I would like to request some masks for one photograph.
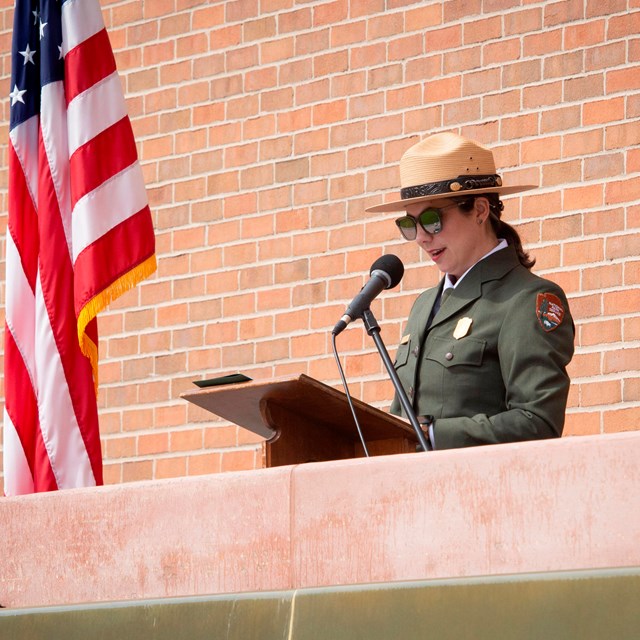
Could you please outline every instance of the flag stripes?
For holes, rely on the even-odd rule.
[[[96,396],[97,374],[97,313],[116,297],[155,270],[155,240],[142,173],[114,59],[97,0],[18,0],[15,7],[9,148],[9,217],[7,239],[7,285],[5,335],[5,377],[4,454],[5,494],[12,494],[102,484],[102,465]]]

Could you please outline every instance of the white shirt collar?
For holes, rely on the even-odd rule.
[[[499,239],[498,245],[492,249],[483,256],[460,276],[454,283],[451,280],[449,274],[445,275],[443,290],[450,288],[454,288],[458,286],[463,279],[476,264],[489,256],[494,253],[507,247],[509,245],[505,239]]]

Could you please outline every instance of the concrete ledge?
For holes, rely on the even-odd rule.
[[[332,640],[342,638],[429,640],[477,640],[503,638],[562,638],[635,640],[640,630],[640,569],[589,572],[559,573],[340,587],[271,593],[234,595],[19,610],[0,612],[0,627],[8,639],[19,640],[46,637],[51,640],[82,640],[96,636],[103,640],[138,639],[171,640],[175,638],[244,640],[258,637],[264,640]]]
[[[640,432],[602,435],[461,450],[352,460],[52,493],[0,500],[0,538],[4,543],[0,560],[0,604],[11,607],[248,592],[281,591],[338,585],[538,572],[640,566]]]

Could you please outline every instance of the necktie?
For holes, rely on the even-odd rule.
[[[436,302],[434,308],[432,318],[438,313],[442,306],[450,295],[453,289],[454,288],[450,287],[443,290],[440,297]]]

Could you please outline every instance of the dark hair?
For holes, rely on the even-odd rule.
[[[482,194],[489,202],[490,213],[489,218],[493,230],[498,238],[504,238],[508,244],[514,246],[520,263],[528,269],[531,269],[535,263],[535,258],[531,258],[529,254],[523,248],[521,239],[516,229],[506,222],[501,219],[502,211],[504,210],[504,206],[498,194]],[[470,212],[473,208],[476,197],[470,196],[456,201],[460,209],[465,212]]]

